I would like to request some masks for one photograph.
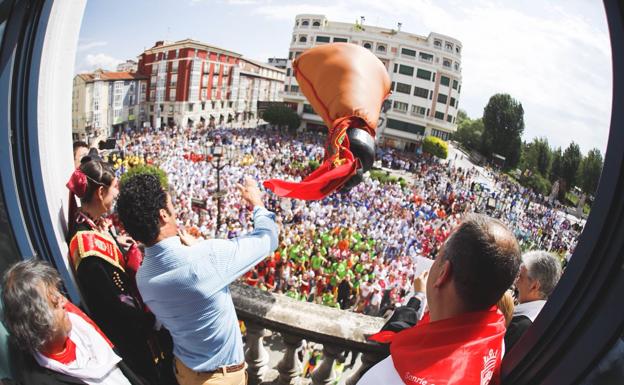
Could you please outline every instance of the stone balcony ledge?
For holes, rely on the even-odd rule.
[[[350,351],[363,353],[362,364],[351,378],[347,379],[347,384],[355,384],[362,374],[383,356],[386,348],[379,344],[367,341],[366,337],[379,331],[384,323],[384,319],[351,312],[312,303],[294,300],[284,295],[271,293],[237,282],[229,285],[238,317],[247,324],[246,359],[249,367],[250,385],[263,383],[268,372],[268,356],[263,344],[264,330],[268,329],[281,334],[287,347],[282,360],[278,366],[279,376],[278,384],[291,384],[299,376],[301,363],[295,358],[295,352],[299,347],[303,339],[323,344],[324,359],[312,375],[312,383],[317,384],[329,384],[335,377],[333,370],[333,362],[344,352]]]

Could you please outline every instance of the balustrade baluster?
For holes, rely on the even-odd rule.
[[[266,332],[264,328],[258,325],[252,323],[246,322],[246,327],[247,331],[246,338],[246,346],[245,359],[247,363],[248,381],[249,385],[256,385],[261,383],[264,375],[269,369],[269,355],[267,350],[265,349],[263,341]]]
[[[282,334],[284,342],[286,346],[286,351],[281,361],[278,363],[277,367],[279,374],[278,385],[291,385],[294,379],[301,374],[301,364],[296,355],[296,351],[301,345],[303,338],[286,334]]]
[[[318,368],[313,371],[312,378],[312,383],[315,385],[327,385],[331,383],[335,380],[336,376],[334,369],[334,362],[338,357],[343,350],[334,346],[330,346],[325,344],[323,348],[323,358]]]

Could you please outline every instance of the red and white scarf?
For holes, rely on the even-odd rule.
[[[46,368],[81,380],[88,384],[130,385],[130,384],[117,365],[122,360],[112,349],[112,345],[109,341],[88,317],[69,302],[66,308],[68,316],[72,324],[72,328],[63,353],[49,356],[36,352],[34,356],[39,365]]]
[[[382,342],[391,342],[390,349],[393,365],[401,379],[406,385],[457,385],[499,385],[500,365],[503,353],[503,340],[506,329],[504,316],[494,307],[486,311],[468,313],[455,317],[430,323],[428,312],[417,325],[390,336],[382,332],[375,340]]]

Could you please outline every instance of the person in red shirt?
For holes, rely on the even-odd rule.
[[[397,333],[384,331],[372,337],[374,341],[390,343],[390,356],[375,365],[358,381],[358,385],[386,384],[489,385],[499,384],[500,365],[503,353],[503,338],[505,334],[505,318],[495,306],[498,300],[514,281],[520,268],[520,248],[514,236],[501,221],[481,215],[470,215],[455,229],[442,247],[429,271],[426,287],[426,295],[429,311],[417,325]]]

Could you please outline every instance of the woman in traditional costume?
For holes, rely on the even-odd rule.
[[[164,383],[172,383],[163,379],[156,367],[162,367],[171,349],[165,349],[154,331],[155,317],[145,309],[134,281],[134,275],[142,260],[142,255],[134,241],[126,236],[115,236],[114,230],[105,216],[112,211],[118,192],[118,181],[111,166],[101,160],[87,158],[73,173],[67,185],[71,193],[81,200],[81,208],[70,211],[69,230],[68,234],[70,261],[86,307],[91,316],[115,345],[126,362],[140,375],[153,384]],[[171,372],[170,367],[163,371],[165,376]],[[76,199],[71,195],[70,202]]]

